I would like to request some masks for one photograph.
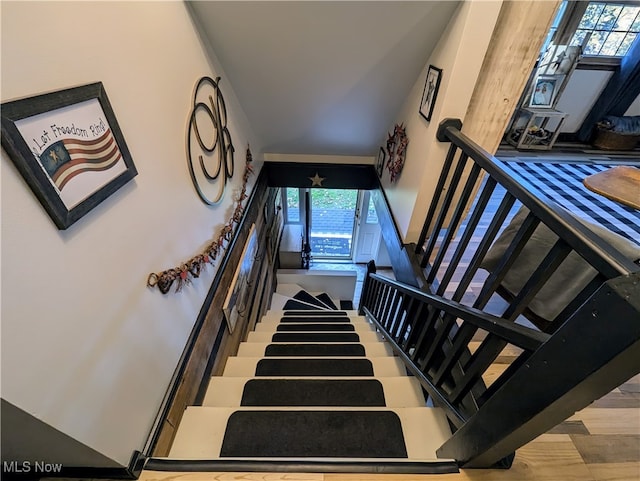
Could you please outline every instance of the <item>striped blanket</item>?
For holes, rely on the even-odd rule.
[[[547,196],[576,216],[604,227],[640,245],[640,211],[631,208],[610,200],[587,189],[582,182],[585,177],[613,167],[612,163],[595,163],[514,161],[503,159],[499,162],[508,173],[524,178],[539,189]],[[640,161],[630,164],[640,168]],[[631,165],[626,161],[623,165]]]

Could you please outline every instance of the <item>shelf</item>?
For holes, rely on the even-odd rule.
[[[540,109],[527,107],[519,109],[517,120],[521,120],[524,117],[528,119],[523,127],[518,127],[512,128],[507,137],[508,142],[519,150],[550,150],[553,146],[560,132],[561,127],[565,120],[568,114],[564,112],[553,109]],[[552,120],[558,123],[554,126],[554,130],[547,129],[547,126]],[[515,125],[523,125],[517,121],[513,124]]]

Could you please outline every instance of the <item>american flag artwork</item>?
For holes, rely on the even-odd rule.
[[[98,100],[89,100],[20,120],[16,124],[35,160],[67,209],[73,208],[88,198],[127,170],[126,163],[116,137]]]
[[[46,149],[40,156],[40,161],[49,176],[59,191],[63,191],[68,182],[82,173],[94,171],[105,171],[116,165],[122,156],[111,130],[109,128],[103,135],[93,140],[81,140],[70,138],[55,142]]]

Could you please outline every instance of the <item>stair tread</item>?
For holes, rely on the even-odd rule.
[[[303,457],[345,457],[404,458],[408,457],[403,434],[401,421],[397,414],[391,411],[344,410],[326,411],[304,409],[306,410],[280,410],[274,411],[256,410],[236,411],[229,417],[220,452],[220,457],[280,457],[284,456]],[[311,434],[321,432],[322,436]]]
[[[383,384],[377,379],[360,379],[356,380],[338,379],[262,379],[251,379],[244,384],[241,402],[241,406],[273,406],[277,407],[294,406],[349,406],[386,407]]]
[[[315,343],[320,342],[324,343],[329,342],[368,342],[383,341],[383,336],[375,332],[347,333],[279,333],[261,332],[251,331],[247,338],[247,342],[308,342]]]
[[[266,321],[257,323],[255,327],[255,332],[269,332],[273,333],[278,332],[375,332],[374,326],[368,323],[358,322],[353,323],[349,322],[327,322],[329,323],[303,322],[299,323],[283,322],[279,323]]]
[[[407,452],[407,461],[444,461],[436,457],[435,452],[451,435],[444,412],[438,408],[421,407],[417,408],[373,408],[359,407],[355,408],[343,407],[334,409],[305,407],[289,407],[286,412],[304,411],[333,412],[394,412],[400,420]],[[236,411],[282,411],[282,409],[251,407],[228,408],[224,407],[192,407],[187,408],[177,432],[170,454],[171,458],[192,459],[219,459],[222,442],[228,419]],[[278,457],[287,460],[297,459],[302,460],[318,459],[303,457]],[[355,460],[382,459],[384,458],[363,457],[357,458],[338,458]],[[310,437],[319,436],[319,432],[307,431]],[[269,438],[269,442],[273,443],[273,438]],[[332,457],[319,458],[327,460]]]
[[[420,384],[414,377],[406,376],[398,376],[394,377],[376,377],[375,380],[381,383],[384,392],[386,407],[424,407],[426,403]],[[213,376],[210,380],[203,402],[203,406],[231,407],[240,405],[243,392],[246,383],[257,378],[253,377],[237,377]],[[305,377],[297,378],[288,376],[287,381],[331,381],[350,382],[350,378],[328,378],[318,379]],[[259,380],[278,380],[283,378],[260,377]],[[356,379],[370,381],[371,377],[367,379]]]
[[[266,357],[268,347],[273,346],[276,348],[284,348],[287,346],[292,346],[300,348],[318,346],[325,346],[338,348],[346,346],[364,346],[364,355],[367,357],[381,357],[394,355],[391,347],[386,343],[378,341],[373,342],[345,343],[282,343],[260,342],[247,342],[241,343],[238,350],[237,357]],[[311,354],[315,356],[320,354]]]
[[[309,365],[310,370],[315,364],[320,369],[327,369],[322,372],[337,372],[332,370],[333,366],[321,367],[334,363],[336,369],[340,368],[339,364],[351,364],[358,360],[360,365],[367,361],[372,367],[371,376],[398,376],[407,375],[403,364],[398,358],[392,357],[357,358],[338,358],[334,357],[308,358],[304,357],[300,358],[290,357],[278,358],[274,357],[262,358],[239,357],[235,356],[228,358],[223,374],[225,376],[255,376],[260,364],[274,364],[278,362],[292,366],[298,363],[302,366],[298,369],[291,367],[290,375],[301,376],[305,375],[314,376],[313,374],[303,374],[302,368],[304,364]],[[361,374],[365,371],[357,370],[358,374],[316,374],[315,376],[361,376],[370,374]],[[268,371],[261,371],[263,375],[277,376],[282,374],[275,373],[271,374],[263,374]]]

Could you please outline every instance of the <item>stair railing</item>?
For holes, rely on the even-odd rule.
[[[441,124],[437,138],[452,143],[417,249],[430,286],[422,290],[375,274],[375,265],[371,262],[362,289],[360,312],[372,320],[436,404],[445,410],[455,434],[437,451],[439,457],[456,459],[462,467],[510,466],[515,450],[574,414],[640,371],[640,270],[637,265],[555,204],[503,171],[494,158],[460,132],[461,122],[448,120]],[[570,252],[576,252],[593,270],[594,277],[545,328],[546,332],[515,323]],[[539,265],[525,278],[503,314],[488,313],[486,307],[540,224],[550,229],[558,238],[542,256]],[[488,275],[476,299],[468,305],[469,286],[517,201],[529,210],[492,272]],[[489,220],[483,215],[489,199],[498,183],[506,190],[498,209]],[[471,243],[480,221],[489,223],[476,248]],[[485,178],[469,215],[464,218],[483,173]],[[460,263],[465,250],[475,248],[468,266]],[[511,363],[494,364],[501,355]]]

